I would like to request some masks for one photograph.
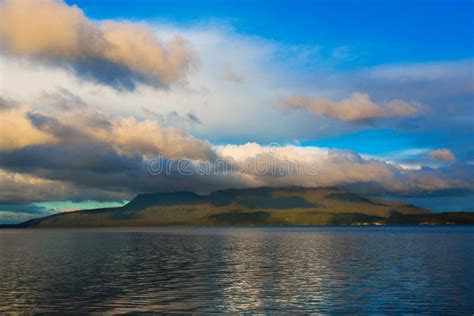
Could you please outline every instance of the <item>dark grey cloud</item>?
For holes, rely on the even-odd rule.
[[[0,96],[0,111],[9,110],[18,107],[18,103]]]
[[[110,86],[119,91],[132,91],[136,89],[137,85],[141,83],[145,84],[149,83],[155,86],[164,86],[166,85],[155,82],[150,78],[132,70],[126,66],[99,58],[90,58],[92,59],[82,60],[72,64],[64,64],[63,67],[70,70],[76,75],[84,80],[91,81],[96,83]]]
[[[44,214],[48,212],[49,210],[45,207],[33,204],[0,204],[0,211],[18,212],[32,214]]]
[[[194,114],[189,112],[187,113],[186,114],[186,115],[188,119],[196,124],[201,124],[201,120]]]
[[[98,143],[74,144],[60,143],[62,144],[53,144],[30,146],[2,153],[0,156],[0,164],[5,167],[11,170],[29,172],[36,170],[55,170],[58,172],[69,172],[73,171],[80,172],[90,172],[103,174],[119,172],[126,172],[135,169],[140,165],[142,158],[122,156],[118,154],[110,147]]]

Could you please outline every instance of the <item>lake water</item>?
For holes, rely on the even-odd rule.
[[[116,313],[155,311],[213,312],[274,312],[278,311],[293,312],[374,313],[380,312],[399,313],[433,313],[440,314],[457,313],[472,314],[474,310],[474,227],[458,226],[454,227],[370,227],[278,228],[146,228],[112,229],[0,230],[0,312],[19,311],[109,312]]]

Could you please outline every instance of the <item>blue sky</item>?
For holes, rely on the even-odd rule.
[[[0,145],[0,184],[6,188],[0,195],[0,216],[14,222],[49,212],[120,204],[141,192],[180,190],[206,192],[221,188],[275,185],[332,186],[359,188],[364,194],[388,196],[439,210],[471,210],[474,203],[474,50],[473,46],[474,8],[473,1],[341,1],[115,1],[9,0],[0,3],[4,24],[0,24],[0,110],[2,141]],[[229,157],[243,164],[269,151],[269,144],[279,144],[282,157],[318,163],[322,173],[317,176],[301,175],[272,178],[244,172],[235,176],[187,177],[174,174],[166,177],[151,177],[145,168],[152,158],[162,154],[169,159],[210,159]]]
[[[473,19],[473,1],[456,0],[452,1],[409,1],[405,0],[361,1],[352,0],[320,1],[234,1],[208,1],[159,1],[86,1],[67,1],[81,7],[89,17],[100,19],[114,19],[155,20],[181,24],[194,24],[212,22],[230,24],[237,32],[294,45],[304,45],[334,48],[343,46],[354,47],[354,52],[359,58],[348,63],[347,67],[358,67],[385,63],[420,62],[471,58],[473,47],[472,35]]]
[[[472,1],[339,1],[150,1],[86,1],[67,1],[82,8],[87,16],[96,19],[120,19],[142,21],[157,21],[182,25],[196,25],[210,23],[227,25],[240,34],[257,37],[286,45],[318,48],[318,57],[298,65],[309,77],[314,68],[327,68],[334,72],[354,71],[380,65],[443,62],[469,59],[473,57],[473,44],[472,35],[474,9]],[[466,132],[453,130],[443,134],[436,130],[420,133],[383,128],[357,131],[352,135],[343,134],[323,139],[307,137],[301,140],[303,144],[346,148],[369,154],[379,154],[417,147],[427,148],[441,146],[456,150],[455,145],[466,145],[460,139],[466,140]],[[210,136],[213,141],[222,143],[228,141],[244,143],[250,138],[222,138]],[[280,56],[282,63],[288,62],[285,56]],[[270,139],[280,141],[285,142],[289,139]]]

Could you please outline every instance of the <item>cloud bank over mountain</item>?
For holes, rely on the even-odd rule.
[[[378,194],[423,196],[458,193],[468,195],[473,193],[474,146],[472,142],[474,83],[472,72],[474,60],[470,57],[415,61],[402,58],[390,63],[371,58],[378,54],[377,46],[359,47],[349,43],[335,44],[328,41],[319,44],[287,42],[259,34],[240,33],[233,25],[211,20],[183,23],[150,18],[94,16],[92,10],[57,0],[39,1],[8,0],[0,4],[0,204],[19,205],[18,211],[31,203],[58,201],[123,201],[141,192],[188,190],[202,192],[234,187],[285,186],[337,186],[369,195]],[[168,171],[153,175],[149,168],[157,162]],[[3,209],[11,219],[12,207]]]
[[[314,147],[303,147],[292,145],[279,145],[263,146],[256,143],[214,146],[207,142],[194,137],[182,130],[162,127],[155,121],[105,114],[88,105],[74,110],[55,110],[51,114],[30,110],[25,106],[12,106],[0,112],[0,121],[8,123],[13,117],[27,127],[22,133],[29,138],[12,146],[9,142],[1,147],[0,166],[2,173],[3,200],[12,202],[78,199],[82,196],[102,200],[113,198],[128,199],[137,192],[144,192],[168,190],[188,190],[204,192],[221,188],[273,186],[338,187],[359,184],[364,188],[371,187],[374,194],[418,194],[423,192],[451,189],[474,189],[468,166],[457,165],[456,168],[466,168],[464,176],[450,174],[449,168],[441,169],[423,168],[419,170],[406,169],[395,163],[388,163],[378,159],[364,158],[352,151]],[[4,140],[15,139],[19,129],[10,128],[3,131]],[[150,172],[150,162],[157,159],[163,164],[161,173]],[[447,152],[440,150],[429,153],[440,159],[449,161]]]

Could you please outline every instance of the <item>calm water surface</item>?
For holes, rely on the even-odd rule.
[[[0,230],[0,312],[19,311],[109,312],[114,313],[154,311],[219,312],[253,311],[258,312],[284,311],[354,313],[452,313],[473,314],[474,307],[474,227],[460,226],[456,227],[310,228],[231,228],[227,229],[201,228],[167,228],[48,230]]]

